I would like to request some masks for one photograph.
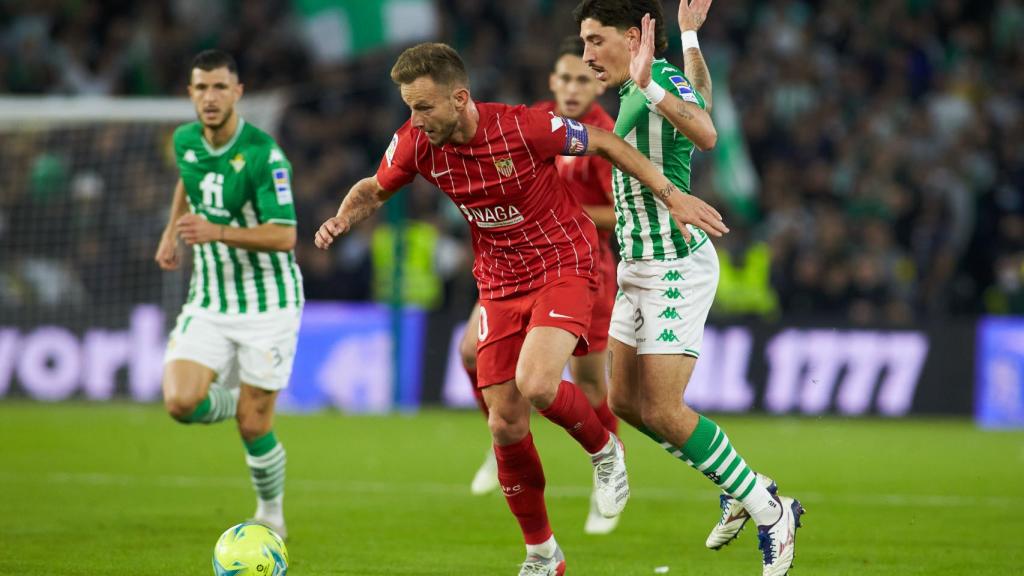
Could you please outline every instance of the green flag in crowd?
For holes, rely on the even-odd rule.
[[[341,60],[392,44],[411,43],[436,38],[439,30],[439,20],[434,3],[430,0],[293,0],[293,5],[302,22],[306,37],[313,52],[320,61],[328,62]]]

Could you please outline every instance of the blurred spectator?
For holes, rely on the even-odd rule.
[[[723,207],[736,236],[720,246],[728,274],[717,313],[740,312],[897,325],[954,314],[1024,312],[1024,146],[1024,7],[1016,0],[880,0],[864,3],[841,0],[737,0],[715,4],[701,36],[713,73],[725,79],[739,115],[747,149],[758,174],[757,217],[744,222],[710,174],[722,168],[711,155],[696,155],[694,191]],[[247,90],[286,89],[289,103],[277,132],[295,167],[300,246],[297,254],[306,272],[308,297],[369,299],[373,284],[373,233],[366,223],[326,255],[303,245],[356,179],[373,172],[392,133],[408,115],[387,75],[395,50],[379,50],[339,64],[317,58],[305,41],[293,3],[283,0],[238,3],[182,0],[148,2],[36,0],[0,5],[0,91],[21,94],[183,94],[189,57],[200,48],[217,46],[236,52]],[[100,156],[130,153],[148,145],[158,155],[155,137],[120,127],[98,127],[74,151],[56,135],[18,140],[4,137],[0,163],[12,177],[0,194],[0,241],[4,244],[0,299],[21,301],[29,282],[7,265],[25,258],[55,258],[42,248],[75,244],[74,251],[48,263],[46,282],[83,282],[89,302],[100,297],[119,275],[159,274],[149,262],[175,176],[165,164],[157,174],[120,174]],[[574,0],[479,1],[437,0],[442,38],[466,57],[476,98],[528,103],[546,97],[551,57],[561,37],[576,32],[569,14]],[[442,304],[461,303],[471,282],[465,257],[465,224],[422,183],[405,192],[418,224],[436,247],[435,273],[444,286]],[[58,220],[75,213],[73,230],[51,230],[18,222],[28,208]],[[601,102],[614,112],[616,95],[608,93]],[[668,58],[681,61],[676,40]],[[665,2],[665,14],[675,14],[676,2]],[[147,225],[142,235],[126,223]],[[132,198],[111,198],[115,190]]]

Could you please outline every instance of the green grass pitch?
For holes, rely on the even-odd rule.
[[[173,423],[157,406],[0,403],[0,575],[209,575],[212,546],[222,530],[252,514],[254,499],[234,424],[184,426]],[[775,476],[783,492],[801,498],[809,511],[798,537],[794,576],[883,575],[1024,575],[1024,432],[981,432],[965,420],[853,420],[721,416],[717,419],[752,466]],[[514,575],[524,553],[516,526],[500,495],[471,497],[467,486],[489,443],[483,421],[475,412],[428,411],[414,415],[351,417],[333,413],[278,417],[276,428],[288,451],[287,511],[292,575]],[[562,431],[535,416],[534,429],[547,473],[550,516],[568,560],[569,576],[649,575],[664,565],[676,576],[761,574],[754,530],[748,526],[737,542],[717,553],[703,549],[704,538],[717,517],[717,494],[709,482],[632,430],[624,431],[633,495],[616,534],[590,538],[581,532],[588,504],[590,464],[575,443]]]

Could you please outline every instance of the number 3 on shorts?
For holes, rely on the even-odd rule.
[[[479,312],[478,337],[480,342],[485,341],[489,331],[487,319],[487,313],[485,308],[481,304]]]

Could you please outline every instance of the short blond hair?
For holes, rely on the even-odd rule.
[[[451,47],[443,43],[423,43],[409,48],[402,52],[391,70],[391,78],[397,84],[409,84],[424,76],[430,77],[435,83],[450,86],[458,85],[468,87],[468,75],[463,61],[457,52]]]

